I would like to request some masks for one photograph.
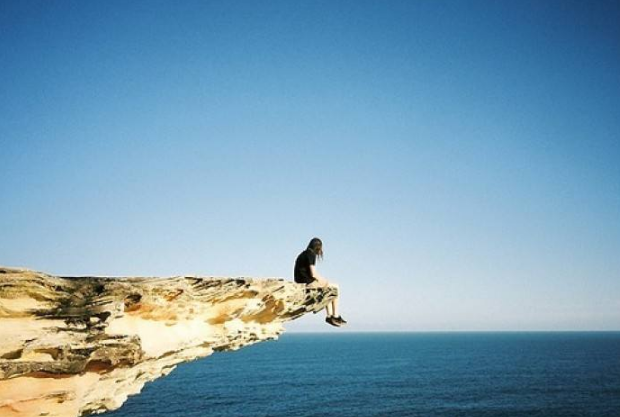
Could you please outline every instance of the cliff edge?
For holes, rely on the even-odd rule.
[[[277,338],[283,331],[283,323],[297,318],[308,312],[319,312],[337,293],[337,288],[313,289],[279,279],[226,278],[214,277],[126,278],[90,277],[58,277],[34,271],[0,267],[0,417],[30,416],[69,417],[112,410],[121,406],[129,395],[138,394],[145,383],[170,373],[177,364],[207,356],[215,351],[232,350],[260,341]]]

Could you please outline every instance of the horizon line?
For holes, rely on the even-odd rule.
[[[595,330],[589,329],[587,330],[346,330],[342,331],[330,330],[304,331],[286,331],[281,334],[338,334],[369,333],[620,333],[620,329],[606,330]]]

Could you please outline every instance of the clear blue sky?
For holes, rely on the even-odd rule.
[[[4,1],[0,1],[0,264],[27,267],[56,274],[170,275],[187,274],[291,278],[294,258],[314,235],[324,239],[326,255],[318,270],[341,285],[343,310],[352,330],[511,330],[620,329],[620,6],[618,2],[528,1],[182,1]],[[320,317],[311,315],[290,326],[292,330],[328,330]]]

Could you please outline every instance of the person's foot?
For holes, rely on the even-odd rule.
[[[342,325],[347,324],[347,321],[340,316],[334,316],[334,320],[341,324]]]
[[[341,326],[340,322],[338,322],[334,316],[330,316],[326,317],[325,321],[329,324],[336,327],[340,327]]]

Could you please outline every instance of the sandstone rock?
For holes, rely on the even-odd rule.
[[[160,278],[57,277],[29,270],[0,267],[0,416],[54,416],[68,417],[116,409],[124,403],[128,396],[139,393],[145,383],[170,373],[179,363],[207,356],[215,351],[232,350],[260,341],[277,338],[283,331],[283,323],[309,312],[318,312],[337,295],[337,288],[315,289],[278,279],[180,277]]]

